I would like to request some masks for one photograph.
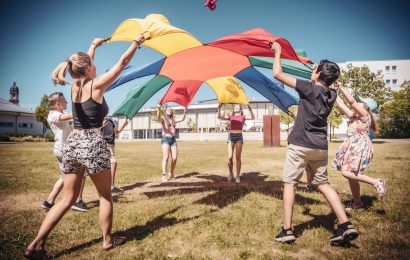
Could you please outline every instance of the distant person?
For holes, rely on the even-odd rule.
[[[128,124],[128,119],[125,120],[121,127],[118,128],[115,124],[111,117],[105,117],[103,124],[102,130],[102,134],[107,143],[108,149],[110,152],[111,174],[111,191],[114,193],[122,193],[123,191],[124,190],[115,186],[115,180],[117,165],[117,161],[115,155],[115,136],[119,134]]]
[[[386,189],[385,181],[381,179],[375,179],[364,174],[365,170],[373,157],[374,151],[370,137],[370,133],[377,130],[375,116],[370,110],[368,104],[357,102],[355,98],[341,85],[337,85],[349,104],[350,108],[345,104],[341,98],[337,98],[336,103],[340,110],[349,118],[348,135],[344,142],[340,146],[337,151],[334,159],[332,163],[332,167],[337,170],[341,171],[343,176],[348,179],[353,198],[352,203],[346,207],[346,210],[362,209],[363,206],[360,195],[360,181],[372,185],[375,189],[379,198],[381,198],[385,195]]]
[[[60,172],[62,168],[62,161],[63,153],[62,148],[64,143],[67,139],[71,131],[69,126],[69,122],[72,118],[72,113],[65,114],[64,111],[67,107],[67,102],[62,92],[56,92],[49,95],[48,99],[48,103],[51,108],[47,120],[54,135],[55,142],[54,147],[54,154],[59,162]],[[56,182],[49,196],[45,202],[40,206],[47,211],[52,207],[53,207],[56,199],[63,187],[63,178],[64,174],[61,172],[60,178]],[[88,207],[86,205],[82,200],[82,197],[85,180],[86,172],[82,181],[81,187],[77,201],[73,204],[72,209],[84,212],[88,211]]]
[[[176,124],[185,120],[187,111],[188,110],[184,109],[184,113],[182,119],[176,121],[174,117],[174,110],[170,107],[166,107],[164,115],[161,115],[160,106],[158,103],[157,108],[157,121],[161,124],[162,128],[162,137],[161,142],[163,158],[162,161],[162,182],[166,182],[171,179],[175,179],[175,168],[176,166],[178,153],[177,152],[177,143],[175,135],[176,135]],[[169,174],[167,174],[167,168],[169,155],[171,155],[171,168]]]
[[[289,243],[296,241],[292,226],[293,209],[295,201],[295,193],[297,185],[305,170],[309,168],[309,172],[313,174],[313,178],[311,184],[323,194],[335,213],[339,224],[330,240],[331,244],[343,244],[358,237],[358,233],[347,217],[340,199],[335,191],[329,184],[327,169],[328,157],[327,124],[327,119],[336,100],[337,94],[335,90],[329,88],[338,78],[340,74],[340,70],[337,64],[326,60],[321,61],[319,65],[315,64],[312,68],[311,81],[299,80],[284,73],[282,69],[281,60],[281,47],[278,43],[274,42],[271,47],[275,56],[273,70],[273,76],[282,83],[293,88],[298,92],[300,99],[298,112],[293,129],[288,138],[288,148],[283,173],[284,190],[283,191],[283,226],[281,231],[275,238],[276,242]]]
[[[242,149],[244,142],[242,133],[245,120],[254,120],[255,118],[252,110],[250,105],[248,103],[248,108],[251,115],[250,117],[244,116],[242,108],[240,104],[235,104],[233,108],[233,114],[228,116],[222,115],[221,112],[222,103],[220,103],[218,107],[218,119],[223,120],[228,120],[229,122],[230,130],[228,136],[228,164],[229,174],[227,180],[230,181],[235,180],[236,183],[240,183],[241,163],[241,159]],[[234,152],[236,152],[235,156],[236,160],[236,175],[234,178],[233,169],[233,156]]]
[[[65,78],[67,72],[72,76],[71,90],[72,109],[74,129],[63,146],[62,172],[64,173],[64,197],[49,210],[35,238],[28,247],[24,255],[27,258],[40,258],[45,256],[44,247],[49,234],[59,222],[76,200],[80,191],[84,170],[88,170],[90,177],[94,183],[99,195],[99,216],[102,233],[102,246],[105,251],[123,243],[124,239],[114,239],[111,234],[113,215],[113,206],[111,189],[110,154],[107,148],[107,144],[101,133],[103,119],[108,113],[108,106],[103,95],[108,87],[120,74],[128,64],[134,55],[141,43],[145,40],[143,36],[139,34],[114,66],[100,77],[96,78],[96,68],[94,64],[94,54],[97,47],[103,45],[104,39],[98,38],[93,41],[87,53],[79,52],[72,54],[69,59],[58,65],[51,75],[55,84],[64,85],[68,83]]]

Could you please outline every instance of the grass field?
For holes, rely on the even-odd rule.
[[[243,153],[243,178],[240,184],[226,182],[226,142],[179,142],[179,157],[176,180],[166,184],[160,184],[160,146],[158,142],[117,143],[116,151],[119,164],[117,183],[126,190],[122,196],[115,196],[113,234],[127,237],[127,241],[124,245],[107,252],[101,250],[101,234],[98,222],[98,208],[96,192],[91,180],[87,179],[84,198],[91,210],[85,214],[70,210],[50,236],[46,249],[51,256],[66,259],[147,259],[280,259],[285,258],[316,259],[360,259],[367,258],[390,259],[408,259],[410,255],[410,143],[375,143],[375,156],[367,171],[368,175],[386,179],[388,187],[387,196],[382,200],[377,200],[373,187],[362,185],[363,200],[368,210],[349,214],[350,218],[360,233],[360,237],[347,248],[332,247],[328,241],[335,223],[335,217],[321,194],[304,192],[303,183],[297,193],[294,218],[294,228],[298,237],[295,245],[284,245],[274,242],[274,237],[281,227],[282,186],[280,181],[286,148],[263,148],[260,142],[246,142]],[[0,259],[19,259],[26,246],[34,237],[46,213],[39,206],[45,200],[58,176],[58,166],[52,152],[52,143],[23,143],[19,144],[0,144],[0,224]],[[330,170],[330,181],[345,203],[351,198],[347,181],[337,172]],[[331,143],[329,151],[329,160],[333,159],[338,143]]]

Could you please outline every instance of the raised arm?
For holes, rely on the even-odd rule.
[[[254,120],[255,118],[254,114],[251,108],[250,104],[248,104],[248,108],[250,112],[251,116],[252,117],[245,117],[246,120]]]
[[[271,42],[271,49],[274,53],[275,54],[273,67],[272,71],[273,75],[273,77],[282,83],[290,87],[295,88],[296,88],[296,78],[294,78],[283,72],[281,62],[280,55],[281,57],[281,46],[277,42],[273,42],[272,44]]]
[[[221,108],[223,104],[221,102],[218,106],[218,119],[223,120],[229,120],[229,118],[225,117],[227,116],[221,115]]]
[[[129,63],[139,46],[143,43],[145,39],[143,35],[138,35],[135,39],[131,44],[129,48],[125,51],[118,61],[109,71],[105,73],[94,81],[94,85],[93,86],[94,88],[100,90],[103,94],[107,88],[121,73]]]
[[[87,53],[90,57],[92,61],[93,63],[94,61],[94,56],[96,48],[102,45],[105,40],[102,38],[95,38],[91,44],[89,49]]]
[[[178,120],[175,121],[175,123],[183,122],[185,120],[187,111],[188,110],[184,109],[184,113],[182,119]]]
[[[161,116],[160,109],[161,105],[159,104],[156,105],[157,112],[156,110],[157,114],[156,112],[157,121],[160,122],[161,122]]]
[[[360,104],[358,103],[354,97],[350,94],[348,90],[341,85],[339,85],[339,88],[342,94],[343,94],[350,105],[350,106],[356,110],[362,119],[367,119],[369,115],[368,111]]]
[[[354,113],[350,108],[345,105],[342,99],[338,96],[336,99],[336,104],[340,111],[343,113],[350,119],[353,117]]]
[[[114,128],[115,133],[118,134],[127,126],[129,122],[127,118],[122,125],[120,126],[122,127]]]

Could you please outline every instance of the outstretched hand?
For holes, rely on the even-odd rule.
[[[280,54],[281,50],[281,47],[279,43],[275,42],[270,42],[271,51],[275,52],[275,53],[279,52]]]
[[[103,38],[95,38],[92,42],[93,45],[97,46],[97,47],[102,45],[105,41],[105,39]]]
[[[144,42],[145,42],[146,39],[144,35],[141,34],[137,36],[134,40],[140,45]]]

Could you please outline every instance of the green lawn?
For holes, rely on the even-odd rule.
[[[297,194],[294,218],[294,227],[298,237],[295,245],[284,245],[274,242],[274,237],[281,227],[282,186],[280,181],[286,148],[263,148],[260,142],[249,142],[244,145],[242,164],[243,179],[240,184],[225,182],[227,173],[226,158],[227,151],[225,142],[179,142],[179,157],[175,181],[165,184],[160,183],[161,167],[161,152],[159,142],[140,142],[118,143],[116,151],[119,164],[117,183],[126,190],[124,195],[115,197],[113,233],[127,238],[126,244],[107,252],[101,250],[101,233],[99,228],[97,198],[92,182],[87,179],[84,197],[91,210],[87,213],[69,211],[57,227],[51,234],[46,248],[50,255],[64,259],[80,258],[119,259],[268,259],[293,258],[314,259],[339,258],[373,258],[406,259],[410,254],[410,201],[408,197],[410,188],[410,143],[375,143],[375,156],[367,171],[368,175],[386,179],[388,189],[386,198],[378,201],[372,187],[363,184],[362,192],[367,211],[350,213],[350,218],[360,233],[360,237],[347,248],[332,247],[328,242],[335,222],[335,218],[322,195],[318,193],[307,193],[302,187]],[[34,237],[45,215],[40,205],[47,196],[59,175],[57,162],[52,153],[52,143],[24,143],[20,144],[0,144],[0,211],[0,259],[20,258],[26,246]],[[346,203],[351,198],[347,181],[337,172],[330,170],[330,182]],[[329,153],[330,161],[339,143],[331,143]]]

